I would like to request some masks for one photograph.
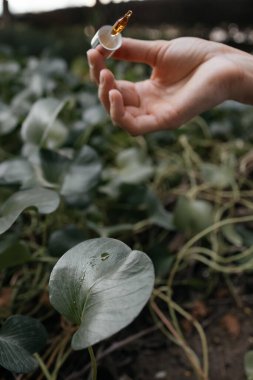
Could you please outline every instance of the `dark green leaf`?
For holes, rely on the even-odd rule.
[[[45,329],[41,323],[37,320],[26,316],[16,315],[7,319],[0,330],[0,365],[10,371],[18,373],[26,373],[32,371],[37,368],[37,363],[32,354],[41,350],[45,344],[47,339],[47,334]]]
[[[40,155],[41,163],[41,167],[45,178],[48,182],[61,185],[64,179],[65,174],[67,169],[70,165],[71,161],[69,158],[62,154],[52,150],[46,149],[40,149],[39,153]]]
[[[10,235],[6,237],[3,237],[3,240],[0,240],[0,270],[6,269],[6,268],[14,266],[23,264],[29,261],[31,257],[31,255],[25,243],[17,241],[17,237],[12,235]]]
[[[147,205],[149,217],[150,222],[167,230],[174,230],[175,228],[173,221],[172,213],[168,212],[164,207],[159,199],[153,192],[149,191],[148,192],[145,200],[147,203]]]
[[[52,256],[60,257],[67,251],[79,243],[87,239],[87,237],[85,233],[81,230],[77,228],[73,225],[70,225],[62,229],[54,231],[50,236],[48,245],[49,251]]]
[[[188,235],[193,235],[203,230],[213,224],[213,210],[212,205],[208,202],[203,200],[199,200],[191,199],[182,196],[178,198],[174,212],[174,222],[176,227],[180,230],[184,231]]]

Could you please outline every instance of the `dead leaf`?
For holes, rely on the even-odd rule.
[[[233,337],[238,337],[240,333],[241,329],[240,324],[238,317],[232,314],[227,314],[221,319],[221,323],[225,330]]]
[[[209,313],[209,311],[206,305],[203,301],[199,300],[198,300],[194,302],[192,308],[192,315],[197,319],[205,318]]]
[[[12,288],[10,287],[4,287],[6,288],[2,288],[0,292],[0,307],[4,307],[7,308],[11,306],[12,296]]]

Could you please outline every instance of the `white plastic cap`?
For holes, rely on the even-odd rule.
[[[91,41],[91,45],[93,49],[94,48],[99,45],[103,48],[103,52],[104,54],[107,58],[111,56],[115,51],[121,47],[122,43],[122,36],[120,33],[116,35],[111,34],[112,30],[112,26],[108,25],[105,25],[98,30],[94,36]]]

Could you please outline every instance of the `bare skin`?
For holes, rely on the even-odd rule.
[[[145,41],[125,38],[121,48],[113,54],[113,58],[121,60],[144,63],[152,67],[152,72],[149,79],[135,83],[121,80],[116,80],[112,72],[106,68],[106,62],[99,48],[88,50],[87,55],[90,68],[90,78],[97,83],[100,100],[109,114],[113,122],[133,135],[139,135],[164,129],[175,129],[193,117],[229,99],[253,105],[253,57],[249,54],[225,45],[196,38],[180,38],[170,41]]]

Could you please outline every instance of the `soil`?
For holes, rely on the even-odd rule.
[[[181,348],[172,343],[153,323],[147,307],[132,324],[108,340],[94,347],[97,357],[102,357],[98,362],[98,380],[198,380],[184,354]],[[190,311],[201,323],[204,328],[207,337],[209,356],[209,380],[247,380],[244,371],[244,356],[247,351],[253,348],[253,299],[249,294],[246,301],[240,300],[242,304],[238,306],[231,297],[210,299],[207,304],[197,302]],[[63,367],[57,380],[89,380],[89,358],[86,350],[73,352]],[[187,342],[193,349],[201,360],[200,342],[197,334],[190,323],[183,323],[184,334]],[[42,378],[37,372],[33,375],[13,377],[10,373],[1,371],[0,380],[37,380]]]
[[[197,380],[196,376],[189,365],[181,349],[172,343],[159,331],[153,331],[153,332],[130,344],[112,354],[100,362],[100,375],[99,380],[154,380],[158,379],[171,380]],[[209,353],[209,363],[210,367],[209,376],[209,380],[241,380],[246,379],[244,372],[244,353],[253,348],[253,309],[247,306],[239,309],[233,306],[229,303],[216,305],[210,315],[202,321],[202,325],[206,325],[205,332],[207,337]],[[197,334],[193,331],[186,334],[187,341],[197,353],[200,347]],[[106,369],[107,374],[103,373]]]

